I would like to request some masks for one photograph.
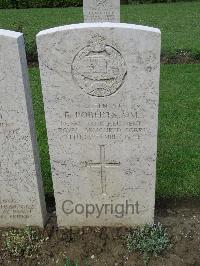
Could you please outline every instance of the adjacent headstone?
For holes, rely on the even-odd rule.
[[[32,107],[29,89],[26,60],[23,37],[22,33],[13,32],[4,30],[0,30],[0,226],[5,227],[10,226],[15,227],[28,226],[44,226],[46,215],[45,203],[40,172],[40,167],[35,135]]]
[[[58,226],[128,226],[141,225],[153,222],[154,214],[157,142],[157,127],[159,88],[160,58],[160,30],[153,28],[127,24],[103,23],[71,25],[47,30],[38,33],[37,40],[48,135],[58,222]]]
[[[120,22],[120,0],[83,0],[84,20],[86,22]]]

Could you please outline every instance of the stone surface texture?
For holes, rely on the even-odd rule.
[[[58,226],[134,226],[153,222],[154,212],[156,169],[158,109],[159,93],[160,59],[160,30],[152,28],[134,25],[113,23],[88,23],[55,28],[40,32],[37,37],[37,41],[47,125],[58,221]]]
[[[120,22],[120,0],[83,0],[84,21],[85,22]]]
[[[32,226],[38,226],[43,227],[45,222],[46,214],[45,203],[40,172],[40,166],[35,135],[34,126],[32,106],[29,89],[27,66],[24,45],[23,34],[4,30],[0,30],[0,226],[4,227],[13,226],[11,227]]]

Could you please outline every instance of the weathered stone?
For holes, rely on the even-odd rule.
[[[23,37],[22,33],[18,33],[4,30],[0,30],[0,226],[12,226],[17,227],[29,225],[34,226],[43,226],[45,221],[46,214],[45,203],[40,172],[40,167],[35,136],[32,107],[29,89],[27,68],[26,61]]]
[[[160,57],[160,33],[158,29],[134,25],[109,23],[95,23],[64,26],[40,32],[37,37],[37,41],[47,125],[58,221],[59,226],[129,226],[140,225],[153,222],[154,214],[157,143],[157,124],[159,89]]]
[[[83,0],[84,20],[86,22],[120,22],[120,0]]]

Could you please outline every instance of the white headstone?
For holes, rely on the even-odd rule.
[[[43,227],[45,222],[46,214],[45,202],[44,197],[40,172],[40,167],[35,135],[34,128],[34,124],[31,99],[29,89],[27,68],[23,36],[21,33],[13,32],[4,30],[0,30],[0,227],[9,226],[16,227],[27,226],[25,225]]]
[[[154,213],[157,145],[157,125],[159,90],[160,56],[160,31],[157,29],[135,25],[107,23],[87,24],[71,25],[47,30],[39,33],[37,39],[48,135],[58,222],[59,226],[129,226],[140,225],[153,222]]]
[[[84,20],[84,22],[120,22],[120,0],[83,0]]]

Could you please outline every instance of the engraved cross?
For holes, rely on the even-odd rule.
[[[106,195],[107,194],[106,189],[106,168],[111,167],[118,167],[120,166],[120,162],[110,161],[110,162],[106,160],[106,156],[105,145],[99,145],[100,149],[100,162],[96,162],[96,163],[91,161],[87,162],[86,163],[86,167],[95,168],[100,168],[101,182],[101,184],[102,194]]]

